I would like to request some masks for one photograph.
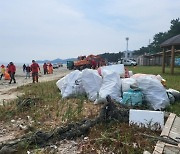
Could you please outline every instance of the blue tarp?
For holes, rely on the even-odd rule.
[[[176,66],[180,66],[180,58],[175,58],[175,64]]]

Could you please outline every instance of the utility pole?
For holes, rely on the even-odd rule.
[[[129,37],[126,37],[127,45],[126,51],[128,51],[128,43]]]
[[[149,54],[150,52],[150,42],[151,40],[149,38],[149,46],[148,44]]]

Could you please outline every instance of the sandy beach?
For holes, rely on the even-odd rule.
[[[25,74],[22,69],[22,66],[15,66],[18,68],[16,68],[17,70],[15,75],[16,81],[18,83],[14,84],[12,81],[12,84],[9,84],[9,80],[4,80],[4,78],[3,77],[1,81],[0,79],[0,103],[2,106],[3,102],[6,102],[11,99],[15,99],[19,96],[23,94],[20,93],[13,90],[20,86],[25,85],[32,83],[32,77],[27,79],[25,79]],[[39,82],[44,82],[59,79],[61,78],[70,72],[66,67],[66,66],[58,68],[59,69],[54,69],[54,70],[53,74],[49,74],[45,75],[43,73],[42,65],[41,68],[41,74],[40,72]]]

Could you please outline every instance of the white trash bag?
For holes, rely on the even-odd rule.
[[[137,85],[137,81],[135,79],[131,78],[124,78],[120,81],[122,81],[122,92],[127,92],[129,90],[131,85]]]
[[[80,70],[76,70],[74,71],[62,78],[63,79],[58,80],[56,84],[61,91],[62,98],[66,98],[71,97],[75,95],[81,94],[85,94],[85,91],[82,84],[82,72],[78,71]]]
[[[158,79],[152,76],[145,75],[143,76],[139,76],[136,80],[138,83],[138,85],[145,97],[145,99],[151,106],[154,110],[159,110],[163,109],[167,106],[169,105],[170,101],[167,95],[166,90]]]
[[[103,82],[99,92],[99,97],[95,102],[95,104],[103,102],[106,102],[106,98],[109,94],[111,97],[111,99],[117,101],[115,102],[120,102],[122,101],[121,94],[121,82],[120,77],[118,73],[105,70],[103,70],[102,74],[103,78]]]
[[[65,84],[65,78],[69,75],[67,75],[57,81],[56,84],[60,91],[61,91],[61,96],[63,94],[66,88],[67,84],[66,82]]]
[[[84,88],[89,100],[91,101],[95,101],[98,95],[100,88],[102,84],[102,77],[99,75],[97,70],[87,69],[86,69],[82,71],[82,83]]]
[[[103,71],[109,71],[119,73],[117,74],[121,77],[124,77],[125,75],[125,73],[124,64],[117,64],[113,65],[105,66],[101,67],[101,74],[103,74]]]

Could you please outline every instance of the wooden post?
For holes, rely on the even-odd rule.
[[[162,63],[162,73],[165,73],[165,49],[163,48]]]
[[[172,44],[171,53],[171,74],[174,74],[174,67],[175,59],[175,55],[174,46]]]

